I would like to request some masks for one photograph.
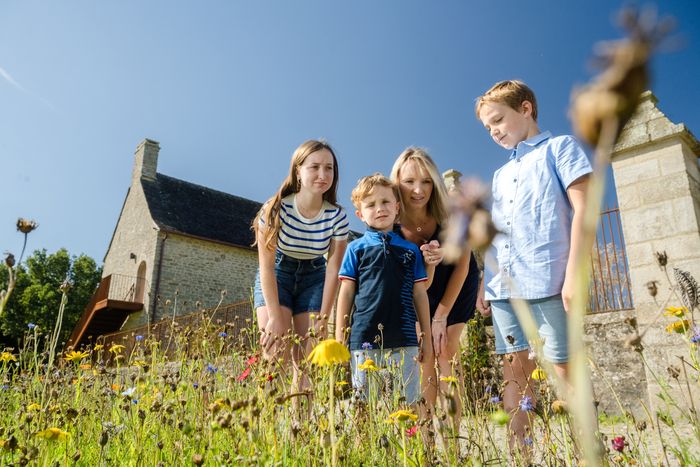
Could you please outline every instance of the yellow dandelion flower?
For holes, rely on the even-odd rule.
[[[93,350],[95,351],[99,351],[103,349],[104,347],[104,345],[102,344],[97,344],[95,345]]]
[[[133,365],[140,367],[144,367],[145,366],[149,364],[144,360],[140,359],[138,359],[133,362]]]
[[[413,422],[417,421],[418,417],[412,410],[401,409],[389,415],[389,419],[386,421],[393,423],[400,422],[413,421]]]
[[[531,379],[538,381],[543,381],[547,379],[547,374],[542,368],[538,367],[531,373]]]
[[[687,308],[683,306],[684,307],[674,307],[670,306],[665,308],[664,316],[683,318],[681,317],[684,317],[687,312]]]
[[[444,377],[440,377],[440,381],[454,384],[458,383],[458,378],[454,376],[442,376]]]
[[[27,406],[27,411],[37,411],[41,410],[41,406],[40,405],[36,403],[32,403]]]
[[[120,344],[115,344],[110,347],[109,351],[114,354],[120,354],[125,348],[125,346]]]
[[[18,360],[17,359],[14,355],[9,352],[5,351],[4,350],[0,356],[0,361],[4,363],[7,363],[11,361],[15,362]]]
[[[683,320],[676,321],[666,326],[666,331],[669,333],[684,333],[690,329],[690,324],[689,320],[685,319]]]
[[[350,358],[350,354],[347,347],[334,339],[328,339],[322,341],[316,345],[309,355],[308,360],[312,363],[319,366],[335,365],[347,362]]]
[[[347,381],[339,381],[334,384],[339,387],[343,387],[349,384]]]
[[[82,352],[76,351],[67,352],[64,358],[67,361],[76,363],[89,356],[89,352],[87,351]]]
[[[86,364],[81,364],[80,363],[79,368],[84,370],[88,370],[92,368],[92,365],[88,363],[84,363]]]
[[[36,436],[49,440],[64,440],[71,436],[69,433],[55,427],[52,427],[37,433],[36,432]]]
[[[380,370],[372,359],[366,359],[362,364],[358,365],[358,369],[365,371],[376,371]]]

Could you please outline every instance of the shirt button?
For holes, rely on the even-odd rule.
[[[510,225],[512,223],[509,221],[508,220],[507,225]]]
[[[517,178],[515,178],[514,177],[513,182],[517,182]]]
[[[509,244],[507,244],[506,243],[505,248],[509,248]]]
[[[514,200],[509,200],[509,204],[510,202],[512,205],[513,201]]]

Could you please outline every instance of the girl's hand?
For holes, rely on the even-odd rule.
[[[429,266],[434,266],[438,264],[442,261],[444,255],[439,243],[437,240],[433,240],[430,242],[420,246],[420,248],[423,254],[425,264]]]
[[[263,350],[263,354],[267,357],[274,356],[275,352],[282,344],[283,337],[290,331],[289,327],[289,323],[285,324],[283,320],[270,318],[263,331],[260,339],[260,343]]]
[[[447,327],[446,322],[446,318],[437,318],[437,317],[432,320],[431,325],[431,330],[433,342],[433,347],[435,356],[438,357],[446,351],[446,343],[447,339],[446,330]]]

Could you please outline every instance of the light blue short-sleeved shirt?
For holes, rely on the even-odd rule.
[[[576,180],[592,171],[591,164],[577,141],[569,135],[553,137],[550,132],[544,132],[518,144],[511,154],[509,162],[495,172],[492,187],[493,202],[492,215],[495,226],[501,232],[496,237],[487,255],[497,260],[498,269],[489,266],[487,261],[484,275],[486,300],[517,298],[530,299],[546,298],[561,293],[568,259],[571,233],[572,210],[566,190]],[[512,279],[514,287],[510,286],[508,278]]]

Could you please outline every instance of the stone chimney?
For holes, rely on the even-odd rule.
[[[132,178],[135,181],[143,178],[151,180],[155,180],[157,167],[158,157],[160,147],[158,142],[148,139],[144,139],[137,147],[135,153],[135,161]]]

